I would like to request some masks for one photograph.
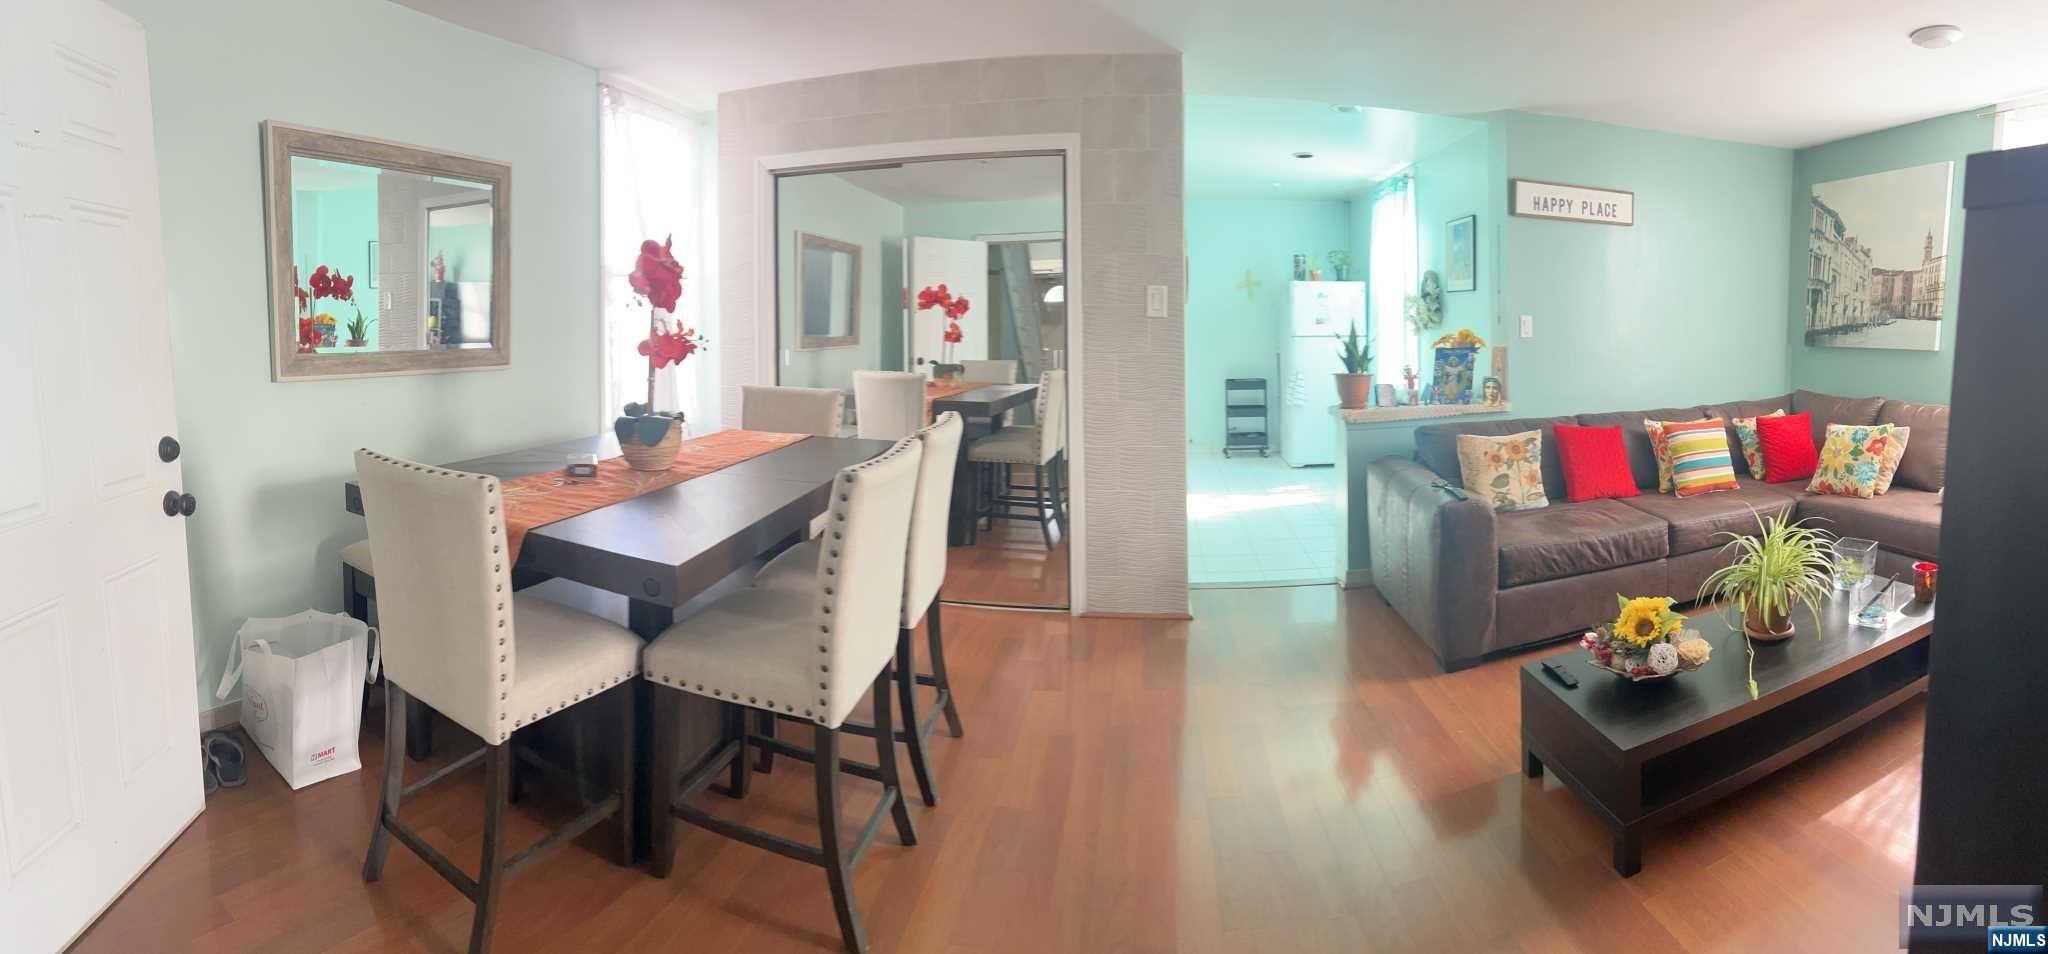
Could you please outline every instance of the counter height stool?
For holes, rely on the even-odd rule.
[[[845,392],[836,389],[748,385],[741,388],[740,427],[748,430],[804,434],[827,437],[837,436],[844,418]]]
[[[366,539],[341,547],[343,607],[346,614],[374,627],[377,622],[374,618],[376,599],[374,560],[370,541]],[[432,710],[415,699],[406,712],[407,726],[406,743],[409,757],[417,761],[431,757],[433,733]],[[373,641],[381,639],[381,634],[373,628],[371,636]]]
[[[953,478],[963,426],[958,413],[949,411],[913,436],[924,445],[910,527],[894,666],[902,725],[893,735],[908,747],[911,765],[926,806],[936,806],[938,799],[924,750],[937,719],[943,714],[955,738],[963,734],[945,664],[941,634],[939,592],[945,577],[948,548],[946,536]],[[755,577],[755,586],[798,597],[813,583],[822,541],[814,539],[783,552]],[[917,673],[914,666],[913,635],[921,618],[926,623],[931,673]],[[916,685],[933,686],[937,694],[932,714],[921,721],[916,710]],[[848,721],[842,731],[879,737],[876,727]],[[761,746],[760,771],[770,770],[774,748]],[[764,718],[760,734],[773,737],[775,716]]]
[[[476,904],[468,948],[474,954],[488,950],[503,879],[609,817],[619,822],[619,863],[632,864],[632,758],[617,760],[616,790],[594,803],[585,801],[580,777],[575,791],[585,810],[562,827],[507,858],[503,828],[516,730],[608,692],[619,697],[624,750],[633,751],[635,678],[642,644],[631,631],[594,615],[513,592],[500,486],[495,477],[436,468],[359,449],[356,461],[375,565],[386,570],[377,592],[387,702],[382,789],[363,871],[364,881],[379,880],[393,836]],[[399,819],[401,802],[479,760],[485,764],[483,846],[478,878],[472,879]],[[485,745],[407,786],[404,780],[407,699],[421,700],[482,739]],[[522,749],[517,756],[561,776],[569,773]]]
[[[898,441],[925,426],[926,377],[908,372],[857,370],[852,373],[858,437]]]
[[[850,874],[888,814],[903,845],[915,845],[916,833],[898,782],[894,744],[880,744],[872,776],[883,784],[881,799],[849,847],[841,838],[838,792],[840,730],[854,706],[872,688],[877,737],[891,738],[891,665],[904,576],[905,554],[923,447],[908,437],[877,458],[843,469],[832,484],[828,522],[808,588],[799,596],[764,588],[747,588],[718,599],[698,614],[672,627],[646,647],[643,676],[655,685],[654,790],[662,800],[653,814],[653,872],[665,878],[674,864],[673,819],[679,818],[705,829],[825,869],[844,945],[851,952],[865,951],[864,933],[851,895]],[[745,795],[748,710],[799,717],[815,726],[813,749],[784,748],[783,752],[815,763],[819,844],[807,845],[718,818],[688,802],[719,773],[731,768],[730,795]],[[678,704],[684,692],[707,697],[725,705],[726,736],[685,775],[680,774]]]

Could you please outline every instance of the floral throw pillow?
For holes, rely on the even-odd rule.
[[[1887,446],[1893,439],[1894,426],[1890,425],[1847,425],[1827,424],[1826,436],[1819,453],[1818,466],[1808,486],[1809,492],[1864,498],[1874,498]]]
[[[1546,507],[1548,503],[1541,474],[1541,431],[1533,430],[1504,436],[1458,435],[1457,446],[1462,482],[1466,491],[1486,501],[1496,511],[1531,510]]]
[[[1910,433],[1910,427],[1895,425],[1881,462],[1878,482],[1874,493],[1882,496],[1890,489],[1906,448]]]
[[[1650,439],[1658,471],[1658,488],[1660,493],[1674,493],[1672,462],[1665,430],[1668,422],[1645,419],[1645,429]]]
[[[1732,418],[1731,423],[1736,430],[1741,446],[1741,450],[1750,475],[1762,481],[1766,472],[1756,425],[1756,417]],[[1782,417],[1786,412],[1781,408],[1761,417]]]

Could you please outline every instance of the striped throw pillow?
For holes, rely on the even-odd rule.
[[[1711,419],[1697,422],[1663,422],[1663,431],[1671,464],[1674,493],[1681,498],[1738,488],[1723,419]]]

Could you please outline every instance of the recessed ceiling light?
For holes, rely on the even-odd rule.
[[[1282,183],[1276,181],[1270,184],[1273,188],[1277,188],[1281,187]]]
[[[1359,113],[1365,110],[1364,106],[1353,104],[1338,104],[1333,106],[1335,110],[1341,113]]]
[[[1915,45],[1928,49],[1940,49],[1948,47],[1960,41],[1963,36],[1963,30],[1958,26],[1946,24],[1923,26],[1909,33],[1909,38]]]
[[[1291,154],[1293,159],[1302,160],[1310,159],[1314,157],[1314,153],[1309,151],[1296,151]]]

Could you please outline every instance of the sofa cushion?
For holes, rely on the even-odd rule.
[[[1543,433],[1537,429],[1498,437],[1469,434],[1458,435],[1457,441],[1462,485],[1466,492],[1485,502],[1496,511],[1513,511],[1544,508],[1549,502],[1542,481],[1540,459],[1542,455]]]
[[[1826,426],[1831,423],[1850,425],[1871,425],[1876,423],[1885,399],[1878,397],[1846,398],[1801,389],[1793,393],[1791,411],[1795,413],[1810,413],[1814,447],[1818,448],[1825,442]]]
[[[1638,485],[1632,472],[1625,448],[1622,428],[1618,426],[1602,426],[1594,427],[1559,424],[1555,430],[1559,453],[1565,476],[1568,502],[1581,502],[1597,499],[1634,497],[1639,495]]]
[[[1877,422],[1911,427],[1912,435],[1899,465],[1896,482],[1906,487],[1929,491],[1940,491],[1945,485],[1945,471],[1949,424],[1949,409],[1947,405],[1921,404],[1887,400],[1880,410]]]
[[[1533,430],[1542,431],[1542,453],[1541,470],[1547,498],[1562,500],[1565,495],[1561,466],[1556,450],[1554,425],[1578,423],[1573,417],[1471,421],[1458,421],[1418,426],[1415,431],[1416,459],[1431,470],[1450,481],[1463,485],[1456,438],[1462,434],[1485,436],[1502,436]]]
[[[1810,440],[1810,419],[1806,412],[1796,414],[1756,418],[1756,426],[1761,454],[1766,466],[1765,480],[1775,483],[1809,479],[1817,468],[1819,447]]]
[[[1646,420],[1671,421],[1690,421],[1702,418],[1696,407],[1684,407],[1579,415],[1576,421],[1578,425],[1588,427],[1621,427],[1622,440],[1628,459],[1630,471],[1637,487],[1647,489],[1658,487],[1657,464],[1650,437],[1646,429]]]
[[[1728,541],[1721,533],[1756,534],[1758,516],[1782,515],[1792,510],[1800,495],[1796,486],[1767,484],[1757,480],[1739,479],[1737,490],[1683,498],[1665,495],[1647,495],[1626,500],[1624,504],[1666,522],[1669,526],[1669,553],[1674,556],[1719,547]]]
[[[1938,493],[1896,486],[1884,496],[1867,498],[1810,494],[1801,495],[1795,509],[1796,516],[1802,519],[1813,518],[1816,526],[1839,536],[1867,538],[1878,541],[1880,548],[1924,559],[1937,559],[1942,509]]]
[[[1561,503],[1539,510],[1496,514],[1496,538],[1500,553],[1501,586],[1510,587],[1660,559],[1669,553],[1668,525],[1662,520],[1617,500],[1604,499],[1578,503]]]
[[[1737,418],[1753,418],[1770,414],[1775,411],[1788,411],[1792,408],[1791,395],[1787,394],[1762,399],[1727,402],[1700,406],[1697,417],[1708,418],[1719,418],[1729,422],[1728,435],[1731,449],[1740,450],[1743,445],[1733,422]],[[1761,473],[1751,475],[1761,477]]]

